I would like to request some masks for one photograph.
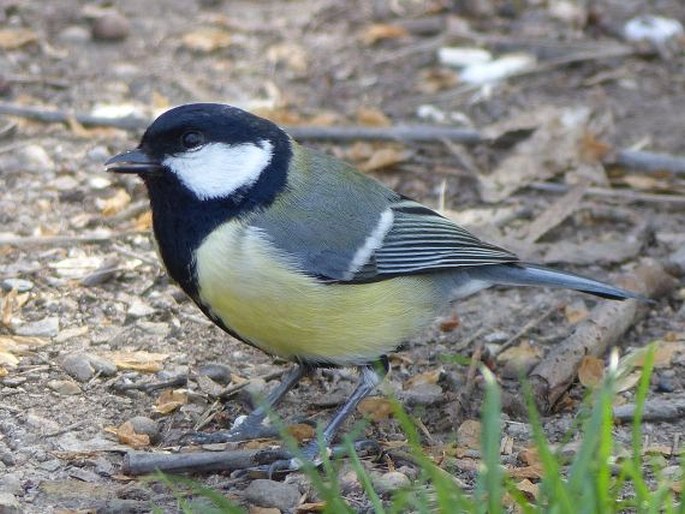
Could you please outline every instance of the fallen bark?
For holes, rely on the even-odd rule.
[[[266,448],[268,449],[249,450],[202,451],[181,453],[162,453],[130,452],[124,458],[122,469],[123,473],[136,476],[159,471],[167,473],[204,473],[247,469],[269,464],[281,459],[289,459],[292,455],[281,449]]]
[[[685,399],[652,399],[646,401],[643,407],[642,416],[642,421],[670,421],[685,418]],[[631,422],[633,419],[638,408],[637,404],[628,404],[613,407],[613,416],[616,421],[621,422]]]
[[[555,404],[576,378],[579,365],[586,355],[601,356],[613,345],[617,343],[621,337],[629,328],[646,314],[647,309],[636,300],[627,300],[622,302],[603,302],[594,308],[587,319],[578,325],[575,331],[563,341],[533,369],[529,377],[532,385],[538,409],[544,414],[549,413]],[[618,282],[621,286],[654,299],[664,296],[674,288],[675,280],[656,261],[648,260],[639,266],[635,271]]]

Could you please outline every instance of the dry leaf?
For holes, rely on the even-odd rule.
[[[367,161],[359,165],[360,170],[366,172],[373,171],[393,166],[408,159],[410,155],[410,152],[393,147],[384,147],[375,150]]]
[[[652,175],[625,175],[622,180],[631,188],[643,191],[658,192],[672,192],[674,186],[670,181],[661,179]]]
[[[14,50],[38,41],[38,37],[36,33],[28,29],[16,28],[0,29],[0,49],[5,50]]]
[[[0,378],[4,377],[8,375],[8,370],[4,367],[0,366]],[[1,353],[0,355],[0,361],[2,358]]]
[[[538,495],[539,491],[539,487],[537,484],[533,484],[529,479],[525,478],[521,482],[516,483],[516,488],[523,493],[526,498],[530,501],[533,501]]]
[[[667,457],[673,456],[673,446],[668,445],[653,444],[646,447],[643,447],[642,452],[643,455],[647,455],[652,454],[661,455]]]
[[[1,316],[0,319],[3,325],[8,327],[11,323],[14,313],[15,309],[16,299],[18,293],[16,289],[11,289],[3,298],[0,307]]]
[[[250,514],[281,514],[281,510],[277,508],[273,507],[265,507],[254,505],[250,505],[248,512]]]
[[[534,447],[525,448],[518,453],[518,459],[523,463],[527,465],[537,465],[541,463],[538,449]]]
[[[422,93],[429,94],[433,94],[445,90],[450,89],[457,85],[458,81],[458,74],[452,70],[442,69],[431,69],[421,71],[417,85],[417,90]]]
[[[357,410],[363,415],[369,418],[375,422],[379,422],[391,417],[394,411],[392,403],[388,399],[381,397],[367,397],[359,403]]]
[[[112,216],[121,211],[131,203],[131,196],[123,189],[119,188],[113,196],[107,199],[98,201],[96,202],[97,206],[101,211],[104,216]]]
[[[120,443],[137,449],[150,446],[150,439],[149,435],[136,433],[132,424],[129,420],[118,427],[106,427],[104,431],[116,435]]]
[[[589,131],[585,131],[581,137],[580,146],[581,155],[584,160],[592,162],[597,162],[601,161],[611,152],[612,148],[608,143],[597,139],[596,135]]]
[[[600,359],[590,356],[585,356],[581,362],[578,372],[578,378],[581,384],[587,388],[594,389],[600,385],[604,376],[604,362]]]
[[[507,475],[512,478],[525,479],[531,479],[535,480],[540,479],[544,475],[544,471],[542,465],[538,463],[527,466],[507,469]]]
[[[543,353],[539,347],[531,345],[528,340],[523,340],[519,345],[505,349],[504,351],[497,355],[497,363],[503,367],[502,372],[506,377],[517,377],[522,373],[526,373],[536,364],[540,361]]]
[[[437,369],[435,370],[431,370],[415,375],[410,378],[402,385],[405,390],[412,389],[425,384],[433,385],[436,384],[439,380],[443,370],[441,369]]]
[[[299,442],[310,440],[316,437],[316,433],[314,427],[308,424],[302,423],[287,426],[286,431]]]
[[[0,366],[15,367],[19,364],[20,360],[13,354],[9,352],[0,350]]]
[[[171,106],[171,102],[168,97],[159,92],[155,90],[152,93],[152,105],[155,111],[166,110]]]
[[[543,106],[534,111],[529,111],[484,130],[484,136],[496,139],[505,133],[533,130],[532,135],[516,144],[508,156],[503,159],[491,174],[479,177],[481,197],[486,202],[500,202],[508,197],[514,192],[534,181],[546,180],[581,164],[579,144],[591,119],[592,111],[585,106],[577,107],[559,108],[548,106]]]
[[[150,209],[137,217],[134,223],[135,229],[141,231],[147,231],[151,229],[152,225],[152,215]]]
[[[367,126],[380,127],[386,127],[391,125],[391,121],[383,112],[378,109],[366,107],[359,107],[356,112],[356,117],[359,124]]]
[[[153,408],[154,411],[161,414],[168,414],[186,404],[188,399],[186,393],[182,391],[169,389],[162,392],[162,393],[157,400],[156,404]]]
[[[20,360],[17,356],[25,355],[36,349],[51,343],[49,339],[36,337],[12,335],[0,335],[0,366],[16,367]]]
[[[162,368],[162,362],[167,359],[169,355],[164,353],[156,353],[144,351],[134,351],[130,352],[124,351],[116,351],[114,352],[103,352],[103,356],[115,363],[118,369],[125,370],[131,370],[151,373],[160,371]]]
[[[457,442],[460,446],[475,449],[480,448],[481,425],[480,421],[473,419],[467,419],[461,424],[457,430]]]
[[[307,71],[308,65],[308,57],[304,48],[300,45],[289,42],[285,42],[270,46],[266,52],[266,56],[269,61],[275,64],[283,64],[295,73],[303,73]]]
[[[297,508],[298,514],[300,513],[319,512],[323,512],[327,504],[323,501],[318,502],[309,502],[300,504]]]
[[[564,314],[566,319],[568,323],[572,324],[576,324],[586,319],[589,315],[589,311],[586,304],[583,300],[578,300],[570,304],[565,306],[564,310]]]
[[[103,256],[92,255],[90,256],[84,255],[73,257],[69,257],[57,262],[48,264],[48,267],[55,270],[58,276],[62,278],[79,280],[89,275],[96,270],[102,267],[104,260]]]
[[[361,40],[364,44],[369,46],[374,44],[381,40],[394,39],[400,38],[408,35],[408,31],[403,27],[395,25],[385,24],[373,24],[364,31],[361,36]]]
[[[221,49],[226,48],[231,45],[232,39],[229,33],[223,30],[209,27],[205,27],[182,35],[182,44],[189,50],[202,53],[209,53]]]
[[[618,393],[625,392],[635,387],[640,381],[642,374],[640,371],[635,371],[625,375],[621,375],[615,382],[614,390]]]
[[[460,326],[460,318],[456,313],[452,313],[449,317],[442,319],[439,324],[439,329],[443,332],[451,332]]]

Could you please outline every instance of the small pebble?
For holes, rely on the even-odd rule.
[[[204,375],[210,378],[216,382],[225,385],[231,382],[231,368],[226,365],[218,363],[210,363],[201,365],[198,370],[198,375]]]
[[[111,153],[104,145],[97,145],[88,150],[86,155],[89,160],[95,163],[101,164],[111,157]],[[103,189],[111,185],[111,181],[105,177],[92,177],[88,180],[88,184],[95,189]]]
[[[424,405],[424,406],[436,404],[444,398],[444,394],[442,388],[436,384],[423,383],[416,386],[416,387],[406,390],[401,393],[402,398],[409,406],[418,405]]]
[[[510,337],[508,333],[501,331],[495,331],[484,336],[483,340],[487,343],[501,343],[507,341]]]
[[[6,387],[14,388],[18,387],[23,384],[27,381],[27,376],[7,376],[1,380],[2,385]]]
[[[127,311],[127,316],[136,318],[145,317],[150,315],[156,312],[154,308],[143,302],[138,300],[132,302]]]
[[[62,467],[62,462],[57,459],[51,459],[46,461],[38,463],[38,468],[42,469],[49,472],[54,472]]]
[[[18,501],[14,495],[10,493],[4,493],[0,492],[0,513],[5,514],[21,514],[22,510],[20,505]]]
[[[50,186],[59,191],[72,191],[79,188],[79,181],[74,177],[70,175],[60,175],[50,182]]]
[[[81,390],[79,386],[74,382],[70,380],[52,380],[47,383],[49,388],[61,395],[67,396],[68,395],[76,395],[81,394]]]
[[[243,393],[250,399],[264,394],[267,387],[266,381],[260,378],[252,378],[246,385],[243,390]]]
[[[91,354],[85,354],[94,370],[104,376],[108,377],[113,376],[117,374],[117,367],[115,363],[103,357],[97,355]]]
[[[376,492],[382,495],[383,494],[391,493],[399,489],[408,487],[411,483],[408,477],[404,474],[398,471],[392,471],[384,474],[372,473],[371,476],[372,483]]]
[[[135,432],[139,434],[145,434],[149,436],[151,442],[154,444],[160,440],[160,429],[158,423],[150,418],[143,416],[136,416],[128,420],[131,424]]]
[[[19,293],[22,293],[30,290],[34,287],[34,283],[28,280],[17,278],[9,278],[2,281],[1,286],[4,291],[10,291],[14,289]]]
[[[75,379],[81,382],[87,382],[95,375],[95,371],[88,357],[85,353],[73,353],[66,356],[62,361],[62,367],[66,373]]]
[[[88,30],[82,26],[74,25],[75,26],[70,26],[61,31],[57,37],[57,40],[61,43],[71,44],[78,45],[84,44],[90,40],[90,35]]]
[[[670,393],[675,391],[675,386],[672,378],[664,375],[660,375],[657,382],[656,387],[656,391],[662,393]]]
[[[26,336],[47,337],[55,337],[59,332],[59,317],[47,317],[43,319],[33,322],[28,322],[16,327],[14,331],[16,335]]]
[[[115,471],[114,465],[108,460],[106,458],[100,457],[95,460],[95,467],[94,469],[97,474],[106,477],[110,477]]]
[[[127,18],[116,12],[109,12],[94,20],[91,32],[93,39],[103,41],[120,41],[125,39],[130,33],[130,24]]]
[[[43,177],[47,177],[47,173],[55,170],[55,166],[54,162],[43,147],[35,144],[30,144],[16,151],[13,155],[17,158],[16,165],[20,171],[43,173]]]
[[[299,503],[301,495],[297,486],[266,479],[257,479],[252,481],[244,491],[245,499],[252,504],[262,507],[274,507],[284,511],[289,511],[294,509]]]
[[[0,478],[0,492],[8,493],[13,494],[17,494],[21,493],[22,489],[22,482],[20,477],[18,473],[4,473]]]

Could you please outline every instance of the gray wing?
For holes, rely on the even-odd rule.
[[[310,150],[304,151],[295,145],[296,158],[302,160],[299,173],[291,173],[292,185],[278,197],[280,203],[255,215],[248,223],[264,232],[276,249],[297,265],[304,272],[325,281],[354,283],[381,280],[402,274],[425,273],[452,268],[518,262],[518,258],[512,253],[482,241],[436,212],[416,202],[402,197],[371,178],[361,174],[344,163]]]
[[[392,204],[393,225],[373,255],[375,274],[379,276],[428,272],[453,268],[519,262],[516,255],[506,250],[482,241],[470,233],[434,211],[412,200],[403,199]],[[359,270],[367,273],[371,270]]]

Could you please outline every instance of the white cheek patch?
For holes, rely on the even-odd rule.
[[[201,200],[228,197],[240,188],[254,184],[273,158],[273,144],[267,140],[261,140],[259,144],[247,143],[232,145],[224,143],[209,143],[198,149],[171,156],[164,159],[163,164],[174,173],[183,184]]]

